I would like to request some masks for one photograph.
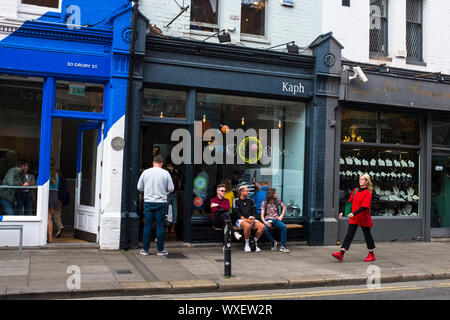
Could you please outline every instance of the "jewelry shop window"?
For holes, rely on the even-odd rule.
[[[9,79],[0,81],[0,112],[2,116],[0,120],[0,216],[36,216],[37,194],[37,188],[36,183],[38,175],[41,120],[42,99],[43,87],[42,81],[28,82]]]
[[[370,122],[373,126],[371,133],[375,132],[375,143],[369,143],[363,139],[357,140],[342,138],[340,162],[340,190],[344,191],[345,197],[340,202],[340,213],[344,210],[345,204],[354,188],[359,188],[359,176],[366,173],[370,175],[374,189],[371,207],[371,216],[387,216],[410,217],[419,216],[419,196],[420,120],[419,116],[390,113],[381,113],[373,112],[375,121]],[[361,117],[359,111],[347,110],[342,110],[347,116],[342,118],[342,128],[354,126],[353,130],[359,138],[360,130],[356,131],[361,123]],[[362,130],[361,137],[367,137]],[[349,115],[354,115],[353,119]]]
[[[182,91],[167,90],[148,88],[144,88],[143,106],[142,111],[142,116],[156,117],[163,118],[175,118],[186,119],[186,111],[187,93]]]
[[[237,190],[240,185],[247,185],[249,189],[251,198],[255,198],[256,193],[266,185],[270,188],[275,188],[279,197],[287,207],[285,217],[299,217],[303,215],[302,205],[303,199],[305,136],[305,103],[298,102],[204,93],[197,93],[196,124],[202,126],[200,131],[203,138],[203,164],[195,164],[193,197],[194,205],[193,216],[210,213],[209,199],[216,196],[215,187],[221,183],[226,183],[230,199],[238,196]],[[205,202],[203,206],[196,206],[197,203]],[[207,154],[213,161],[205,160]],[[261,206],[260,202],[256,204],[257,208]]]
[[[102,113],[103,111],[104,86],[100,84],[85,83],[62,81],[58,80],[56,83],[56,100],[55,109],[60,110],[84,112]]]

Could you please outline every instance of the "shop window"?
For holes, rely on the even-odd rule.
[[[422,47],[423,43],[422,34],[422,7],[423,5],[422,0],[407,0],[406,5],[406,36],[407,58],[408,60],[417,61],[422,61]]]
[[[218,31],[218,0],[191,0],[191,17],[190,28],[194,30],[210,31],[214,32]]]
[[[340,161],[340,190],[344,192],[345,196],[340,202],[340,212],[344,212],[345,204],[354,188],[359,188],[359,175],[369,173],[374,189],[372,193],[371,216],[384,216],[415,217],[419,215],[419,151],[393,150],[381,147],[377,148],[369,148],[363,147],[354,148],[343,145],[342,147]]]
[[[58,110],[73,111],[86,112],[101,113],[103,112],[103,108],[104,86],[99,84],[83,83],[63,81],[57,81],[56,86],[56,100],[55,109]]]
[[[372,58],[385,58],[388,54],[388,18],[387,14],[388,6],[387,8],[388,2],[387,0],[370,0],[370,42],[369,40],[370,56]]]
[[[433,119],[432,126],[432,144],[435,146],[439,146],[450,147],[450,120],[445,118],[443,119]]]
[[[381,143],[396,144],[416,145],[420,145],[420,118],[417,116],[412,116],[400,114],[395,114],[381,113],[380,123],[381,131]]]
[[[59,1],[61,0],[21,0],[22,5],[23,4],[26,4],[40,6],[52,8],[58,8],[59,6]]]
[[[237,196],[237,186],[244,184],[248,187],[252,198],[265,183],[270,187],[276,189],[278,196],[288,208],[284,217],[297,217],[302,216],[304,168],[305,128],[305,104],[297,102],[203,93],[197,93],[196,122],[202,129],[196,131],[198,135],[200,130],[204,140],[202,145],[203,155],[203,165],[195,165],[193,199],[195,205],[197,199],[202,205],[198,207],[194,206],[193,216],[205,214],[209,217],[209,200],[216,196],[215,187],[226,179],[230,184],[233,196]],[[206,155],[212,158],[206,160]],[[242,130],[240,136],[238,130]]]
[[[26,82],[9,80],[0,80],[0,112],[2,116],[0,120],[0,216],[15,215],[36,216],[37,188],[36,184],[38,173],[41,119],[42,99],[42,82]]]
[[[241,33],[246,34],[261,36],[265,36],[265,28],[266,10],[267,0],[241,0]]]
[[[377,112],[371,112],[351,110],[342,110],[342,117],[341,141],[346,142],[376,142],[377,138]]]
[[[146,88],[144,89],[143,108],[142,116],[150,116],[164,118],[186,118],[186,109],[187,93],[180,91]]]

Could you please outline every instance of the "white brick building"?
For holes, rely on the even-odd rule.
[[[232,44],[258,48],[267,48],[291,41],[295,41],[297,45],[303,48],[307,47],[318,35],[332,31],[335,38],[344,46],[343,55],[344,59],[366,63],[378,64],[385,63],[389,66],[424,71],[450,73],[450,65],[443,60],[450,54],[450,43],[442,40],[450,33],[450,2],[445,0],[423,1],[423,14],[422,18],[423,38],[422,49],[423,63],[415,64],[408,63],[405,55],[407,51],[406,38],[407,34],[406,19],[406,0],[388,1],[387,9],[388,41],[388,53],[385,58],[371,59],[369,51],[371,0],[350,0],[350,6],[344,6],[342,0],[311,1],[307,0],[297,0],[293,7],[283,6],[279,0],[267,0],[265,7],[265,36],[242,34],[241,29],[241,0],[218,0],[218,21],[217,26],[218,30],[226,29],[231,33]],[[160,28],[164,35],[189,38],[200,40],[206,39],[212,32],[193,30],[190,25],[192,2],[188,0],[176,2],[172,0],[140,0],[140,9],[149,20],[151,24]],[[166,26],[182,11],[178,5],[189,8],[168,27]],[[206,40],[213,42],[219,42],[215,37]],[[279,47],[280,52],[285,48]]]

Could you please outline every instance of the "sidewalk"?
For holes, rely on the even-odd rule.
[[[116,296],[203,292],[234,291],[344,285],[367,284],[367,267],[372,264],[381,267],[381,285],[391,282],[442,279],[450,279],[450,242],[379,242],[375,251],[377,260],[371,263],[364,262],[367,252],[365,245],[354,243],[342,263],[331,257],[331,252],[339,250],[339,246],[327,246],[313,247],[289,244],[290,254],[270,250],[267,244],[261,244],[263,251],[259,253],[244,253],[241,243],[233,244],[232,251],[232,278],[224,279],[223,275],[224,269],[222,245],[195,245],[189,247],[182,243],[169,243],[166,248],[169,252],[169,256],[156,256],[153,242],[150,256],[140,256],[139,250],[119,251],[104,251],[87,247],[32,249],[25,249],[21,252],[11,249],[0,249],[0,299],[62,299],[101,296]],[[79,290],[70,290],[67,286],[68,275],[67,270],[69,266],[78,266],[81,271],[81,285]]]

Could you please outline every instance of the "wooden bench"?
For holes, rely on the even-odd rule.
[[[299,229],[303,228],[303,225],[299,224],[285,224],[287,229]],[[223,228],[214,227],[213,225],[213,229],[217,231],[223,231]],[[237,226],[233,226],[234,231],[240,231],[240,230]]]
[[[20,231],[19,238],[19,251],[22,251],[23,232],[23,225],[1,225],[0,223],[0,230],[18,230]]]

